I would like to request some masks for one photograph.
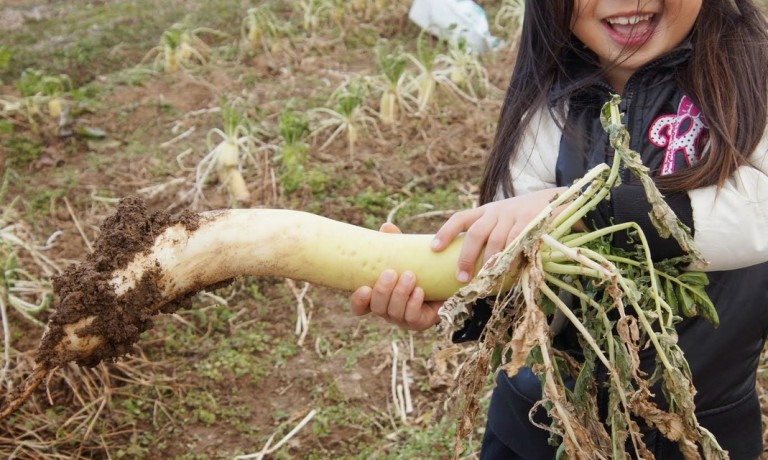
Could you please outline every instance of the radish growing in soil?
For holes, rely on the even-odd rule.
[[[381,136],[376,120],[368,114],[369,110],[363,103],[362,88],[352,84],[347,87],[342,87],[336,96],[336,108],[315,108],[310,112],[317,118],[316,125],[312,131],[312,135],[314,136],[326,130],[332,130],[331,134],[318,149],[323,150],[329,146],[337,136],[344,133],[345,136],[350,159],[354,158],[354,149],[362,129],[372,128]]]
[[[384,124],[389,125],[393,124],[397,121],[399,113],[401,109],[411,110],[408,106],[405,100],[406,92],[403,90],[407,75],[406,71],[407,59],[402,49],[398,48],[392,52],[388,53],[380,48],[377,53],[377,64],[382,74],[378,81],[382,81],[383,90],[380,102],[379,117]]]
[[[285,35],[285,27],[282,22],[278,20],[276,16],[267,5],[262,5],[257,7],[249,8],[241,24],[241,36],[244,43],[254,50],[261,47],[266,54],[272,54],[280,52],[282,47],[281,37]]]
[[[65,94],[72,90],[72,84],[70,79],[66,74],[54,75],[47,75],[40,71],[33,69],[25,69],[16,85],[22,97],[18,98],[10,96],[0,97],[0,116],[9,116],[16,112],[24,112],[31,125],[35,124],[34,118],[42,113],[44,107],[50,117],[62,123],[68,118],[68,104]]]
[[[515,40],[520,36],[522,23],[525,12],[525,0],[503,0],[501,5],[494,19],[494,23],[498,30],[507,32],[507,35],[510,40]]]
[[[221,109],[224,129],[215,128],[210,130],[207,136],[207,143],[209,152],[198,164],[195,171],[194,202],[202,199],[205,182],[214,168],[217,174],[219,183],[226,187],[230,197],[237,202],[249,201],[250,193],[247,187],[241,171],[241,162],[243,158],[250,159],[253,164],[258,165],[252,153],[253,147],[253,141],[248,131],[246,119],[237,101],[231,102],[223,101]],[[214,146],[214,137],[220,138],[220,142]]]
[[[326,0],[302,0],[294,4],[302,18],[303,29],[311,35],[319,28],[321,24],[330,18],[331,14],[332,4]]]
[[[176,23],[163,32],[160,43],[149,51],[140,62],[142,63],[154,56],[154,64],[162,67],[165,72],[175,72],[181,69],[197,64],[206,64],[211,48],[198,36],[202,33],[207,33],[218,36],[227,36],[223,33],[209,28],[199,28],[191,29],[180,23]]]
[[[34,97],[41,98],[46,101],[49,115],[54,119],[58,119],[61,115],[64,109],[63,105],[64,103],[63,95],[72,89],[72,84],[70,79],[66,74],[56,75],[46,75],[39,71],[32,69],[27,69],[22,74],[17,85],[23,97],[27,98]]]
[[[476,101],[479,95],[483,95],[491,84],[489,78],[486,68],[482,63],[478,55],[469,47],[464,39],[459,39],[450,41],[448,47],[448,53],[439,55],[436,59],[436,64],[440,64],[446,68],[449,73],[450,81],[467,94],[466,98],[472,101]]]
[[[471,102],[476,102],[476,98],[462,89],[451,78],[460,78],[465,80],[467,78],[466,69],[463,62],[459,63],[455,56],[441,54],[446,42],[440,38],[432,47],[427,42],[430,38],[426,31],[421,31],[416,42],[417,50],[416,54],[407,53],[406,55],[417,68],[419,73],[411,80],[409,91],[417,93],[417,109],[419,114],[425,113],[434,102],[438,88],[443,87],[447,89],[452,93]]]

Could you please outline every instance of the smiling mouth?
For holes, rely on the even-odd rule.
[[[632,15],[616,16],[604,19],[604,23],[613,39],[626,46],[633,46],[640,45],[649,39],[656,25],[656,14],[647,13],[645,14],[638,14]]]

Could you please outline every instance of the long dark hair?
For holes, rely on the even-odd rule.
[[[721,185],[738,167],[747,163],[747,157],[756,147],[766,127],[768,90],[768,24],[763,14],[752,0],[703,0],[702,7],[691,34],[693,50],[690,60],[676,75],[681,89],[695,101],[706,118],[709,128],[710,150],[696,165],[667,176],[656,178],[658,186],[665,192],[676,192],[714,184]],[[509,164],[531,119],[539,109],[548,107],[553,84],[557,77],[567,72],[560,59],[567,51],[573,51],[588,59],[593,59],[577,43],[569,30],[574,8],[572,1],[527,0],[521,38],[515,65],[502,107],[494,142],[480,188],[480,203],[486,203],[493,200],[499,187],[508,195],[513,193]],[[563,115],[564,104],[550,109]]]

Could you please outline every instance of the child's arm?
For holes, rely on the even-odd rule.
[[[752,165],[739,167],[722,187],[711,186],[693,190],[688,193],[692,206],[694,230],[694,241],[710,265],[703,267],[691,267],[708,271],[728,270],[745,267],[768,261],[768,130],[750,160]]]

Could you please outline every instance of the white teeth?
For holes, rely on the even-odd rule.
[[[634,25],[642,21],[649,20],[652,16],[652,14],[646,14],[642,15],[626,16],[609,18],[606,20],[609,24],[628,25]]]

